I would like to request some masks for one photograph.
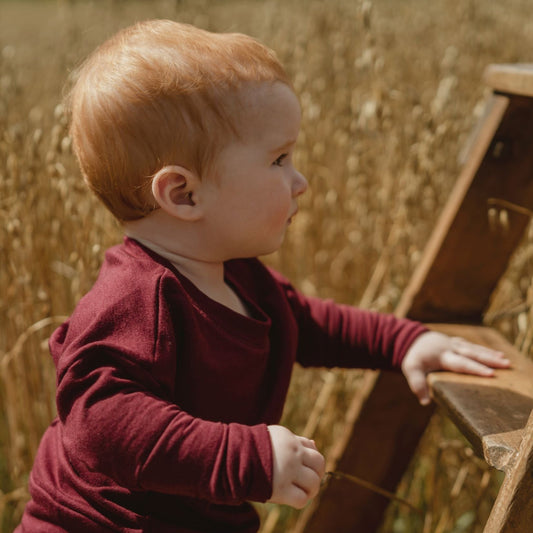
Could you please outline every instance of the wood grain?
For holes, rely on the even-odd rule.
[[[533,414],[527,424],[514,468],[506,476],[484,530],[484,533],[528,533],[533,530]]]
[[[504,471],[511,468],[515,459],[523,436],[523,432],[533,408],[533,363],[519,352],[496,331],[490,328],[448,324],[431,324],[431,328],[453,336],[460,336],[472,342],[503,351],[512,362],[512,369],[497,370],[493,379],[443,372],[429,374],[428,380],[435,401],[446,410],[450,417],[468,439],[479,456],[483,457],[489,465]]]

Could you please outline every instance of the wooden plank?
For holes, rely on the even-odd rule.
[[[523,436],[523,432],[533,408],[533,363],[506,341],[501,334],[490,328],[448,324],[431,324],[431,328],[453,336],[459,336],[476,343],[503,351],[512,362],[512,369],[498,370],[492,379],[442,372],[430,374],[428,381],[435,401],[446,410],[449,416],[468,439],[479,456],[484,458],[489,465],[505,471],[512,467]]]
[[[432,407],[422,408],[408,387],[403,376],[396,373],[383,372],[368,374],[363,390],[353,400],[345,438],[329,456],[327,468],[356,476],[394,493],[433,411]],[[315,499],[300,516],[299,521],[291,533],[322,533],[329,531],[340,533],[355,531],[369,533],[376,530],[389,503],[388,499],[345,479],[330,479],[322,489],[320,497]]]
[[[487,219],[488,199],[496,198],[531,208],[533,203],[533,152],[529,138],[533,125],[533,101],[527,98],[496,95],[492,100],[479,132],[468,152],[468,160],[415,273],[396,311],[397,316],[406,316],[426,322],[467,322],[480,324],[491,293],[503,273],[528,221],[527,216],[509,212],[507,231],[492,232]],[[432,413],[432,408],[421,408],[401,375],[381,372],[369,382],[363,398],[355,398],[353,423],[348,424],[347,434],[328,466],[367,480],[393,492],[413,454]],[[379,527],[387,502],[383,497],[341,479],[330,479],[321,494],[302,514],[294,532],[319,533],[326,531],[372,533]],[[506,425],[503,430],[483,436],[485,446],[495,448],[503,438],[514,451],[521,436],[522,429],[509,430]]]
[[[505,271],[512,253],[518,244],[529,221],[529,216],[511,210],[507,212],[507,226],[492,228],[488,217],[489,199],[497,199],[533,209],[533,153],[530,136],[533,129],[533,100],[529,98],[494,96],[492,108],[470,153],[470,157],[462,172],[417,268],[399,304],[398,313],[426,322],[451,322],[481,323],[483,312],[498,281]]]
[[[494,64],[487,67],[484,74],[484,79],[485,83],[496,91],[509,94],[533,97],[533,64]]]
[[[525,435],[522,441],[517,460],[513,471],[508,473],[505,478],[484,530],[484,533],[526,533],[532,531],[533,527],[533,415],[531,415],[525,431]]]

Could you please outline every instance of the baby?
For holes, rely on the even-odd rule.
[[[30,479],[31,498],[16,533],[173,532],[256,532],[260,523],[250,501],[282,503],[301,508],[317,494],[324,471],[324,459],[312,441],[294,434],[279,424],[294,362],[307,366],[401,369],[421,403],[429,403],[425,374],[439,368],[490,376],[493,368],[509,366],[503,354],[428,331],[421,324],[304,296],[282,276],[255,259],[278,249],[308,183],[293,165],[292,158],[300,127],[300,107],[286,74],[273,52],[244,34],[215,34],[171,21],[147,21],[119,32],[95,51],[81,67],[70,96],[72,141],[85,182],[124,226],[125,242],[108,250],[98,280],[67,321],[51,336],[50,347],[57,369],[57,417],[43,436]]]

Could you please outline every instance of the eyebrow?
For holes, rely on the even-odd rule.
[[[273,153],[282,151],[296,144],[296,139],[292,140],[291,140],[276,148],[271,151]]]

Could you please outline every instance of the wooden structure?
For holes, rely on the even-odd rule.
[[[488,533],[526,533],[533,530],[533,364],[494,330],[483,326],[483,316],[491,296],[524,232],[529,220],[527,210],[533,210],[533,65],[490,65],[485,73],[485,80],[494,92],[470,146],[462,172],[414,274],[397,309],[397,314],[429,323],[433,328],[502,350],[513,362],[512,370],[501,370],[491,379],[445,373],[433,373],[429,379],[433,397],[449,414],[471,443],[475,451],[492,466],[505,472],[506,476],[484,531]],[[402,376],[386,373],[369,373],[348,414],[350,429],[330,458],[331,468],[362,478],[393,492],[406,469],[432,413],[432,408],[420,408]],[[304,511],[296,528],[298,532],[372,533],[379,525],[388,502],[385,498],[342,479],[330,479],[320,498]],[[500,217],[498,209],[512,204],[523,206],[524,210],[508,210]],[[494,227],[488,214],[503,222]]]

